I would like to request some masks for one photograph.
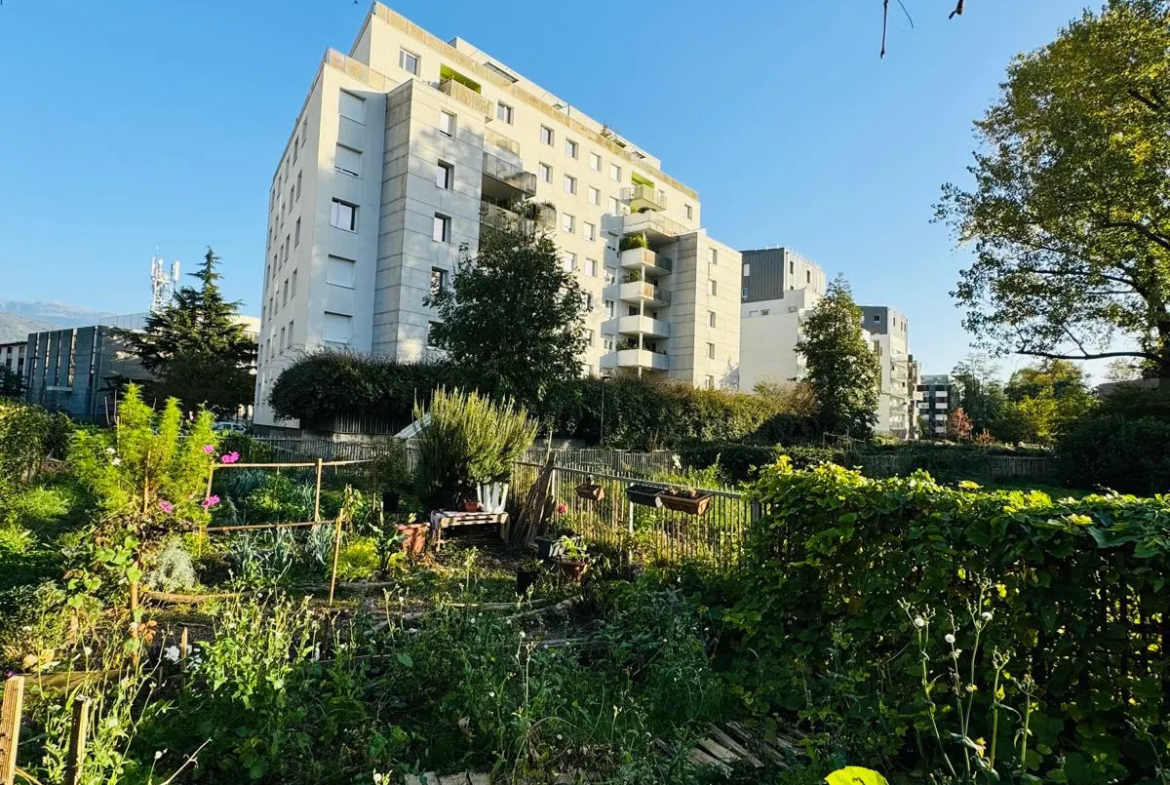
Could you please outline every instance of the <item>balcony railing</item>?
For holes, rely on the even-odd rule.
[[[644,349],[621,349],[602,356],[600,362],[601,368],[626,368],[657,371],[667,371],[669,367],[669,359],[668,355]]]
[[[644,302],[651,305],[667,305],[670,301],[670,292],[658,286],[644,281],[633,281],[621,283],[619,290],[619,300],[637,303]]]
[[[635,315],[619,317],[602,322],[602,333],[616,333],[622,335],[641,335],[656,338],[668,338],[670,334],[670,324],[665,321],[647,316]]]
[[[622,201],[628,203],[632,211],[637,212],[644,209],[655,210],[665,210],[667,206],[667,196],[664,192],[655,190],[653,187],[639,184],[634,186],[622,189],[621,196]]]
[[[510,153],[519,157],[520,146],[518,142],[490,129],[485,129],[484,134],[484,140],[495,147]]]
[[[667,218],[659,212],[636,213],[622,217],[622,233],[626,235],[637,234],[644,234],[652,246],[667,244],[673,242],[680,236],[695,231],[674,220]]]
[[[485,150],[483,154],[483,174],[520,191],[527,197],[535,196],[537,185],[537,178],[535,173],[527,172],[521,168],[501,158],[490,151]]]
[[[492,117],[494,108],[492,102],[473,90],[453,79],[444,79],[439,84],[440,91],[481,113],[488,118]]]
[[[669,274],[673,269],[672,260],[646,248],[632,248],[621,252],[620,261],[623,269],[632,270],[641,270],[648,276],[659,276]]]

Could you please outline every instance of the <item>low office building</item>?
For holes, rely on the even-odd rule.
[[[919,427],[920,434],[924,437],[942,438],[946,435],[948,419],[955,407],[956,391],[951,376],[944,374],[939,375],[923,375],[917,386],[917,400]]]
[[[278,375],[305,349],[329,345],[408,361],[427,357],[434,312],[422,303],[433,288],[448,286],[462,253],[475,253],[481,228],[524,219],[549,232],[592,303],[584,327],[587,346],[581,358],[586,372],[657,374],[708,387],[732,386],[739,353],[739,253],[703,232],[698,193],[663,172],[659,159],[460,38],[443,41],[376,2],[348,54],[328,50],[281,153],[270,192],[256,412],[258,424],[275,423],[266,399]]]

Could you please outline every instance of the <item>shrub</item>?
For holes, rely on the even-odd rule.
[[[760,711],[787,709],[849,746],[852,753],[881,766],[900,756],[914,756],[925,770],[939,770],[938,743],[930,748],[932,722],[943,725],[942,744],[952,744],[945,731],[958,729],[951,699],[970,700],[968,736],[1013,751],[1020,726],[999,707],[1030,711],[1028,771],[1050,781],[1103,782],[1123,775],[1154,774],[1149,744],[1118,745],[1138,728],[1149,729],[1154,747],[1168,743],[1162,685],[1170,676],[1170,662],[1146,656],[1160,634],[1148,620],[1170,610],[1164,591],[1169,547],[1163,533],[1170,511],[1170,500],[1114,496],[1054,501],[1044,494],[944,488],[924,474],[875,481],[833,465],[799,472],[785,458],[763,471],[751,491],[766,513],[750,531],[741,598],[723,617],[738,632],[736,680],[748,705]],[[980,653],[967,676],[937,684],[934,711],[924,693],[951,657],[932,637],[930,660],[916,647],[907,608],[927,620],[935,615],[934,636],[954,635],[957,650]],[[1011,677],[993,690],[989,682],[1002,656],[1009,656]],[[975,625],[949,621],[971,612]]]
[[[172,535],[167,538],[160,553],[156,559],[156,565],[145,577],[146,584],[158,591],[169,592],[177,592],[188,591],[198,584],[191,554],[187,551],[182,536]]]
[[[63,457],[71,425],[67,417],[63,415],[54,415],[39,407],[0,400],[0,492],[5,485],[29,479],[37,472],[47,457]]]
[[[1123,492],[1149,494],[1170,492],[1170,420],[1147,416],[1131,419],[1119,413],[1085,419],[1076,425],[1057,443],[1057,470],[1061,481],[1070,486],[1084,488],[1103,487]]]
[[[801,445],[788,446],[778,445],[765,446],[726,442],[710,443],[694,443],[679,449],[680,456],[687,466],[694,469],[702,469],[717,465],[723,482],[732,485],[753,479],[760,468],[770,465],[781,455],[787,455],[795,467],[806,468],[825,462],[846,463],[846,456],[841,450]]]

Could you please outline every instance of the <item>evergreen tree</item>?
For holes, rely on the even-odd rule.
[[[817,417],[822,427],[830,432],[862,437],[871,435],[876,421],[880,390],[880,364],[865,338],[862,328],[862,312],[853,300],[850,289],[843,278],[839,277],[828,286],[826,293],[803,324],[804,337],[797,345],[797,351],[805,357],[808,382],[815,393],[818,404]]]
[[[219,259],[209,247],[201,268],[191,275],[200,282],[198,287],[183,287],[177,292],[173,303],[160,312],[151,314],[147,319],[145,332],[119,331],[146,370],[154,375],[155,381],[150,384],[149,394],[158,401],[175,396],[189,409],[202,404],[219,414],[234,414],[239,406],[252,402],[257,343],[247,336],[237,318],[239,303],[225,301],[217,283],[222,277],[215,269]]]
[[[556,411],[565,383],[581,375],[579,355],[585,347],[582,324],[587,302],[573,273],[565,269],[553,240],[545,234],[527,231],[522,225],[483,229],[475,258],[464,254],[449,289],[436,289],[423,301],[436,309],[440,321],[432,326],[430,337],[432,344],[445,350],[455,365],[474,373],[468,383],[498,400],[508,398],[544,417]]]

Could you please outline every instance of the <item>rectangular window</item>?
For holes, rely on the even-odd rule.
[[[295,298],[296,294],[297,284],[297,279],[298,275],[297,270],[293,270],[291,278],[290,296]]]
[[[806,270],[806,283],[811,283],[811,270]]]
[[[579,150],[579,146],[577,142],[566,138],[565,147],[565,154],[570,157],[575,159],[578,158]]]
[[[603,338],[603,345],[606,352],[612,352],[614,349],[614,340],[611,338]]]
[[[348,315],[325,311],[323,325],[323,340],[327,343],[345,345],[350,345],[352,337],[352,317]]]
[[[615,164],[610,163],[609,171],[610,179],[616,182],[621,182],[621,167]]]
[[[615,317],[616,307],[615,301],[610,300],[606,300],[604,304],[606,316],[607,318],[611,319]]]
[[[614,197],[609,197],[609,213],[616,215],[620,215],[620,204],[618,199]]]
[[[301,232],[301,218],[297,218],[296,223],[295,221],[294,236],[295,237],[294,244],[299,247]]]
[[[344,230],[353,232],[357,232],[357,219],[358,207],[354,205],[335,198],[332,200],[331,221],[331,225]]]
[[[554,144],[554,130],[542,124],[540,131],[540,142],[550,146]]]
[[[326,274],[326,280],[328,284],[349,288],[355,288],[355,270],[356,264],[354,260],[330,255],[327,259]]]
[[[715,377],[712,375],[706,375],[706,388],[709,390],[715,390]]]
[[[585,311],[590,313],[593,309],[594,302],[592,293],[585,293]]]
[[[544,163],[538,163],[538,172],[540,180],[547,183],[551,183],[552,181],[553,174],[551,166]]]
[[[453,189],[454,179],[454,165],[441,161],[437,165],[435,176],[435,182],[438,187],[442,189],[449,190]]]
[[[288,301],[289,279],[285,278],[282,285],[282,299],[281,303],[282,307],[286,305]]]
[[[605,283],[607,286],[615,283],[617,276],[617,267],[607,266],[605,269]]]
[[[442,110],[440,118],[440,133],[452,138],[455,134],[457,123],[456,115]]]
[[[296,138],[294,138],[293,145],[293,152],[292,161],[295,165],[298,159],[298,143]]]
[[[693,220],[693,206],[689,204],[685,205],[685,212],[687,220]]]
[[[565,174],[563,183],[564,191],[570,194],[576,194],[577,190],[577,182],[576,178]]]
[[[716,345],[713,343],[707,343],[707,353],[708,359],[715,359],[716,355]]]
[[[298,202],[301,193],[302,181],[302,173],[298,172],[297,176],[295,189],[296,199]]]
[[[437,213],[434,215],[433,228],[433,241],[444,243],[449,243],[451,239],[451,218]]]
[[[712,311],[708,311],[707,316],[707,323],[709,328],[716,328],[716,313]]]
[[[336,146],[335,165],[335,170],[341,173],[357,177],[361,175],[361,162],[362,156],[361,152],[339,144]]]
[[[789,265],[789,275],[794,274],[795,270],[795,266],[794,261],[790,260]]]
[[[717,283],[715,279],[709,279],[708,290],[709,295],[717,295]]]
[[[718,252],[716,248],[709,248],[709,263],[713,265],[718,265]]]
[[[750,263],[744,263],[743,268],[743,277],[750,277]]]
[[[302,120],[301,145],[303,146],[307,143],[308,122],[307,117]]]
[[[591,277],[597,277],[598,271],[598,264],[596,259],[588,258],[587,256],[585,266],[585,273]]]
[[[437,347],[438,343],[435,337],[436,328],[442,323],[433,321],[428,323],[428,328],[426,342],[427,346],[432,347]]]
[[[596,240],[596,225],[589,222],[584,222],[583,227],[583,235],[586,240],[592,241]]]
[[[600,190],[594,187],[590,186],[587,192],[589,204],[599,206],[601,202],[601,194]]]
[[[577,262],[577,255],[572,252],[565,252],[562,258],[563,269],[567,272],[573,272],[576,270]]]
[[[514,111],[512,107],[503,103],[498,103],[497,105],[496,118],[512,126],[514,119]]]
[[[562,231],[569,233],[574,233],[576,225],[575,222],[575,216],[564,212],[562,215],[561,227]]]
[[[420,60],[418,55],[404,49],[400,49],[399,66],[404,70],[416,76],[419,74],[419,68]]]
[[[594,344],[594,331],[591,329],[585,329],[583,335],[586,346],[592,347]]]
[[[430,279],[430,292],[432,295],[440,293],[446,289],[446,277],[447,273],[444,269],[432,268]]]
[[[284,351],[286,343],[286,328],[282,326],[280,329],[279,340],[279,351],[282,352]]]
[[[342,89],[339,94],[339,111],[340,115],[360,124],[365,124],[365,99]]]
[[[590,152],[588,159],[590,169],[596,171],[601,171],[602,161],[600,154]]]

